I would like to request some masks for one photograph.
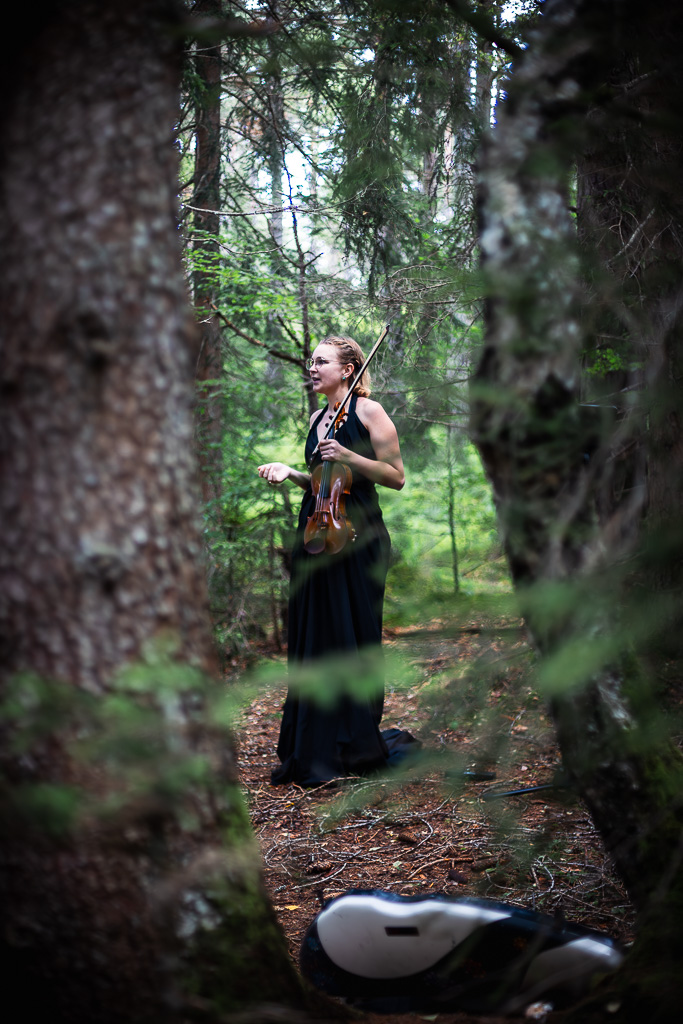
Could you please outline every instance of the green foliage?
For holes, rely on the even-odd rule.
[[[620,371],[625,369],[625,365],[622,354],[609,347],[604,347],[592,355],[590,365],[586,366],[586,371],[589,375],[596,376],[604,376],[611,372]]]
[[[407,258],[418,258],[425,242],[424,229],[433,230],[432,198],[440,182],[448,173],[445,153],[448,143],[464,144],[461,159],[471,158],[472,116],[468,100],[470,55],[462,27],[443,4],[383,0],[382,4],[358,2],[351,5],[361,55],[356,74],[344,77],[335,100],[339,116],[333,136],[339,157],[334,163],[335,176],[333,196],[341,202],[346,250],[369,264],[369,293],[374,294],[380,266],[387,271]],[[430,168],[425,182],[425,159]]]
[[[316,659],[315,664],[291,666],[287,673],[287,686],[303,699],[312,700],[324,707],[333,707],[342,695],[348,695],[362,702],[383,691],[385,677],[391,678],[393,686],[399,689],[408,687],[414,680],[414,671],[400,658],[382,650],[372,649],[351,654],[336,654],[328,659]],[[281,686],[283,681],[283,665],[267,663],[260,667],[253,677],[256,685],[268,687]]]
[[[23,757],[25,765],[33,765],[20,780],[5,780],[0,828],[22,827],[53,836],[65,836],[96,821],[111,821],[138,808],[143,815],[154,814],[162,818],[178,815],[189,828],[194,817],[191,795],[197,787],[212,788],[217,781],[206,753],[195,748],[189,739],[188,726],[194,704],[199,718],[210,691],[209,680],[193,666],[176,661],[177,637],[162,633],[148,648],[142,660],[126,667],[105,696],[94,696],[66,683],[24,674],[11,679],[0,705],[0,721],[6,734],[6,752]],[[43,780],[40,767],[48,750],[54,772],[64,781]]]
[[[439,607],[442,615],[453,601],[453,569],[447,513],[448,506],[447,479],[444,474],[444,464],[447,458],[446,441],[443,430],[432,427],[429,433],[435,452],[432,460],[415,469],[408,463],[406,488],[398,494],[382,495],[386,521],[392,537],[392,567],[389,574],[386,607],[386,621],[390,624],[424,621],[431,608]],[[454,466],[455,506],[454,522],[459,559],[459,573],[462,595],[466,597],[483,591],[508,590],[509,583],[498,540],[495,513],[489,487],[484,475],[478,455],[472,445],[466,444],[460,449]]]
[[[289,552],[299,496],[297,491],[266,489],[255,471],[260,462],[282,460],[303,469],[301,453],[311,406],[302,367],[313,346],[328,333],[351,334],[367,351],[387,319],[393,323],[388,341],[373,365],[374,392],[397,424],[409,480],[401,495],[381,494],[395,548],[387,605],[390,618],[401,604],[416,615],[420,600],[443,601],[454,589],[450,530],[455,534],[464,593],[476,590],[487,576],[494,587],[505,586],[490,496],[475,455],[464,447],[469,367],[480,343],[480,279],[476,269],[472,162],[482,124],[472,85],[473,69],[485,66],[494,78],[506,59],[503,53],[482,49],[458,15],[441,3],[351,0],[343,5],[298,5],[295,29],[264,38],[232,39],[224,50],[222,101],[223,144],[220,235],[214,248],[195,245],[201,235],[185,221],[187,275],[206,274],[224,330],[223,377],[204,385],[206,399],[223,405],[222,494],[206,516],[212,609],[219,645],[230,660],[253,656],[263,642],[279,643],[283,635]],[[192,111],[204,102],[190,67],[185,85],[186,105],[178,136],[183,161],[193,155]],[[449,523],[445,427],[454,426],[460,438],[452,483],[457,494]]]

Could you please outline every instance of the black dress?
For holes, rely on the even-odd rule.
[[[383,597],[390,550],[390,538],[383,521],[375,484],[357,473],[346,501],[346,512],[356,530],[356,538],[335,555],[310,555],[303,548],[303,536],[307,521],[315,508],[315,498],[310,487],[303,496],[293,554],[288,627],[288,660],[291,666],[340,653],[346,658],[354,653],[374,647],[378,650],[381,642]],[[387,744],[401,743],[399,730],[391,730],[383,736],[379,729],[383,708],[383,684],[376,692],[360,699],[342,693],[331,706],[298,697],[290,691],[285,702],[277,753],[282,765],[272,771],[272,784],[296,783],[311,787],[339,776],[365,774],[381,768],[401,754],[393,755]],[[356,414],[356,395],[350,401],[348,417],[335,436],[342,446],[375,460],[368,430]],[[317,427],[327,408],[314,421],[306,441],[306,461],[312,471],[321,461],[318,453],[310,462],[317,440]]]

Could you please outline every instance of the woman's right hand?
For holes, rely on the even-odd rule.
[[[259,466],[258,469],[259,476],[263,478],[273,485],[280,484],[286,481],[291,474],[291,467],[281,462],[274,462]]]

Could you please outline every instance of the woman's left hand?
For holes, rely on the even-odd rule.
[[[323,461],[337,461],[343,463],[348,464],[353,454],[350,450],[342,446],[334,439],[324,439],[319,442],[320,455]]]

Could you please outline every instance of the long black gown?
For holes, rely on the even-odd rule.
[[[390,539],[382,517],[375,485],[361,474],[354,474],[350,495],[346,498],[346,512],[356,529],[356,539],[335,555],[310,555],[302,547],[306,522],[315,509],[315,498],[310,487],[303,496],[293,554],[288,626],[288,662],[292,665],[340,653],[346,656],[381,644],[383,598],[390,551]],[[282,765],[272,770],[272,784],[297,783],[304,786],[313,786],[340,776],[366,774],[401,758],[403,745],[413,739],[395,729],[382,735],[379,730],[384,700],[383,686],[380,691],[361,700],[342,694],[332,707],[298,697],[289,690],[284,707],[277,753]],[[375,460],[368,430],[356,414],[356,395],[351,398],[347,419],[334,436],[342,446]],[[321,460],[319,454],[310,462],[317,440],[317,427],[328,408],[324,408],[311,426],[305,448],[306,461],[312,471]]]

